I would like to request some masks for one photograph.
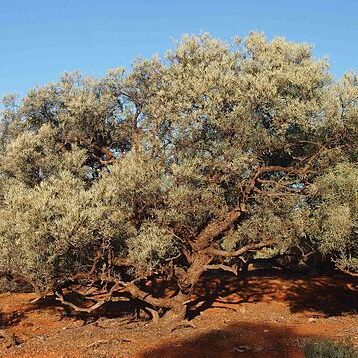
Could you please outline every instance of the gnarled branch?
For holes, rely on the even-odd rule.
[[[195,249],[199,251],[207,248],[214,239],[229,229],[240,217],[244,213],[244,208],[238,207],[231,211],[224,217],[220,219],[214,221],[207,226],[199,235],[197,239],[194,243]]]
[[[237,267],[232,267],[227,265],[221,264],[210,264],[212,265],[207,265],[205,266],[205,270],[221,270],[233,273],[235,275],[237,275],[238,272]]]
[[[228,258],[232,257],[236,257],[241,255],[249,251],[254,251],[267,247],[273,246],[275,243],[271,241],[267,242],[264,242],[256,244],[250,244],[246,245],[239,249],[235,251],[231,251],[222,250],[214,248],[210,248],[206,251],[209,253],[216,256],[228,257]]]
[[[79,312],[90,313],[96,310],[112,299],[112,296],[115,291],[115,290],[119,288],[117,284],[114,284],[104,299],[100,300],[90,307],[86,308],[80,307],[68,301],[66,301],[61,293],[57,291],[55,292],[56,298],[61,304],[65,305],[73,309],[74,311]]]

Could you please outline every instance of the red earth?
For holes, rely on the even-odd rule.
[[[137,320],[129,313],[118,315],[110,305],[103,316],[95,319],[85,320],[65,314],[64,308],[51,301],[39,304],[29,303],[35,298],[33,294],[21,294],[9,293],[0,295],[0,324],[3,338],[0,337],[0,357],[46,358],[57,357],[199,357],[303,357],[303,347],[308,340],[325,337],[340,341],[349,340],[358,347],[358,295],[357,282],[352,278],[338,275],[330,276],[293,276],[253,272],[244,278],[227,278],[224,285],[219,285],[219,280],[212,279],[209,283],[214,287],[219,287],[208,302],[191,313],[191,320],[179,323],[161,319],[156,323],[143,319]]]

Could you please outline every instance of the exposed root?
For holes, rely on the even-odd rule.
[[[149,307],[145,307],[145,309],[144,310],[149,312],[152,318],[152,320],[155,324],[156,323],[158,322],[160,317],[159,316],[158,312],[156,310]]]
[[[89,314],[96,310],[108,302],[111,301],[112,297],[113,294],[118,287],[116,284],[115,284],[108,293],[105,297],[105,298],[99,301],[90,307],[88,308],[83,308],[76,305],[70,302],[65,300],[63,296],[60,292],[55,292],[56,298],[56,300],[60,301],[63,305],[70,307],[72,309],[77,312],[87,313]]]

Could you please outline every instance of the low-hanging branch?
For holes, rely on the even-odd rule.
[[[78,312],[88,313],[89,314],[103,306],[107,302],[111,301],[113,294],[118,288],[118,284],[114,284],[104,299],[98,301],[93,305],[89,307],[85,308],[84,307],[80,307],[68,301],[64,298],[62,293],[58,291],[55,291],[56,300],[60,302],[64,305],[69,307],[75,311]]]
[[[205,266],[205,270],[221,270],[233,273],[235,275],[239,274],[238,273],[238,269],[237,266],[232,267],[227,265],[221,264],[210,264]]]
[[[213,255],[217,256],[228,257],[227,258],[240,256],[249,251],[255,251],[266,247],[270,247],[275,245],[275,241],[267,241],[269,242],[265,242],[254,244],[250,244],[246,245],[235,251],[227,251],[214,248],[208,248],[207,252]]]

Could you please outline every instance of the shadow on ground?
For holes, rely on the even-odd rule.
[[[358,299],[357,278],[336,274],[329,276],[312,276],[283,273],[282,271],[273,271],[270,273],[266,271],[253,271],[241,278],[237,278],[232,276],[222,276],[219,278],[208,278],[198,287],[197,294],[202,296],[206,296],[206,302],[198,309],[193,309],[191,313],[191,318],[208,308],[215,302],[221,302],[227,305],[233,304],[261,302],[274,300],[288,302],[290,309],[292,313],[302,312],[306,311],[323,315],[327,317],[349,314],[354,314],[358,312]]]
[[[170,343],[142,352],[139,356],[149,358],[186,358],[190,357],[201,358],[218,358],[235,357],[266,358],[303,357],[302,349],[308,338],[312,339],[313,337],[299,337],[289,328],[273,326],[268,324],[262,324],[244,322],[228,326],[224,329],[214,329],[204,334],[197,334],[193,328],[192,338],[183,340],[171,340]]]
[[[189,313],[190,320],[212,306],[215,302],[224,304],[226,309],[230,309],[230,305],[270,301],[280,301],[287,302],[292,313],[305,312],[322,315],[327,317],[358,313],[358,300],[357,279],[343,275],[321,276],[294,275],[278,271],[257,271],[250,272],[244,276],[223,275],[218,271],[216,277],[206,276],[196,290],[197,301],[192,304]],[[63,317],[74,317],[89,323],[101,317],[113,318],[124,317],[135,317],[136,312],[136,306],[134,302],[110,302],[103,306],[102,309],[91,314],[80,314],[72,312],[61,306],[52,296],[35,304],[26,304],[12,312],[2,313],[0,308],[0,327],[4,328],[18,324],[27,313],[43,309],[54,310]],[[199,306],[195,306],[199,302],[205,300]],[[75,296],[70,299],[76,303]]]

